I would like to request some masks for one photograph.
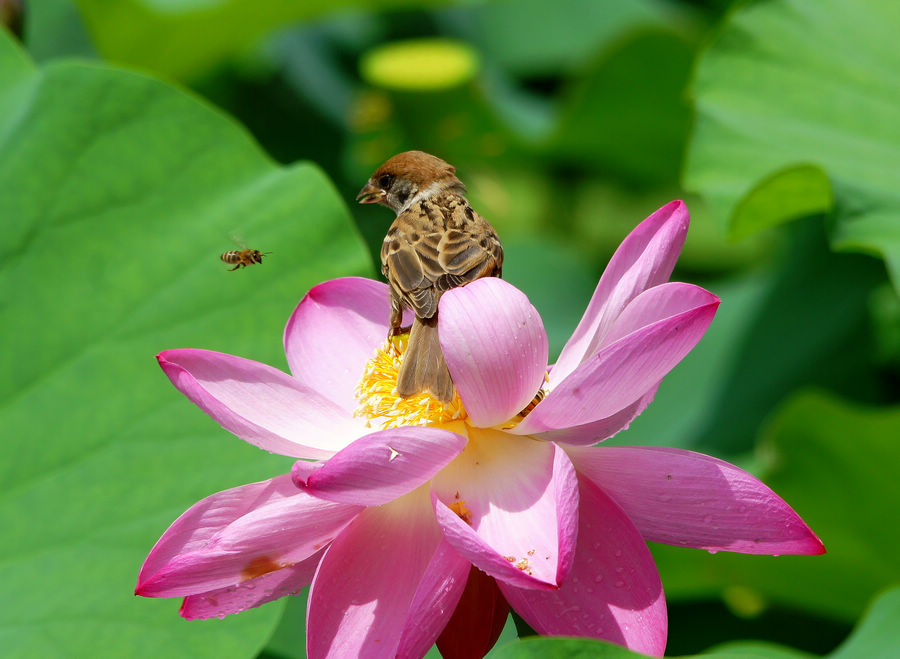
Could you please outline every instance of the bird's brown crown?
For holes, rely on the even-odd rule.
[[[382,175],[388,174],[398,178],[404,178],[413,183],[420,189],[442,179],[456,179],[455,168],[444,160],[425,152],[413,150],[398,154],[390,158],[378,168],[372,176],[371,181],[378,181]]]

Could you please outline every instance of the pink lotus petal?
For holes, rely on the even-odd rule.
[[[448,542],[462,555],[468,560],[474,561],[477,567],[492,577],[506,580],[521,587],[552,590],[555,585],[536,579],[514,567],[510,558],[500,553],[477,534],[452,510],[438,498],[436,494],[431,493],[435,516]]]
[[[711,322],[719,302],[718,298],[710,295],[710,302],[644,327],[609,345],[585,362],[550,392],[544,400],[516,427],[509,432],[517,434],[529,434],[587,424],[616,414],[647,394],[699,341]]]
[[[319,468],[294,480],[295,484],[316,497],[333,501],[367,506],[387,503],[415,489],[428,481],[463,450],[467,442],[466,436],[438,428],[410,426],[379,431],[361,438],[333,456]],[[301,463],[301,468],[306,472],[308,463]]]
[[[592,445],[609,438],[621,431],[625,430],[636,417],[643,412],[653,399],[658,388],[658,384],[639,400],[613,415],[604,419],[577,426],[544,432],[533,435],[544,440],[557,443],[583,446]]]
[[[624,240],[607,266],[581,321],[563,350],[554,368],[553,381],[558,382],[564,379],[592,354],[591,346],[597,347],[618,315],[633,298],[643,291],[668,280],[679,255],[688,230],[689,216],[687,208],[682,201],[673,201],[654,212],[633,230]]]
[[[605,490],[625,511],[647,540],[674,545],[755,554],[820,554],[826,552],[821,542],[791,507],[754,476],[722,460],[685,450],[659,447],[601,447],[590,449],[573,449],[571,455],[579,472]]]
[[[572,562],[577,526],[578,504],[575,472],[564,452],[553,444],[522,439],[496,430],[471,428],[469,445],[456,460],[441,471],[432,482],[435,513],[446,538],[458,552],[487,574],[525,588],[554,588],[565,579]]]
[[[296,487],[304,488],[310,476],[316,471],[324,467],[327,461],[323,460],[319,461],[298,460],[293,465],[291,471],[291,478]]]
[[[665,319],[711,304],[718,303],[719,298],[703,288],[692,284],[677,282],[666,282],[639,294],[626,306],[615,320],[601,343],[597,347],[597,351],[642,328]]]
[[[272,479],[240,486],[213,494],[194,504],[174,522],[169,527],[153,547],[140,570],[137,591],[141,591],[141,584],[162,568],[180,553],[190,552],[205,547],[212,537],[237,519],[249,513],[255,508],[268,502],[276,502],[292,496],[296,493],[287,476],[283,475]]]
[[[664,652],[667,634],[667,618],[664,594],[657,570],[649,550],[635,527],[617,504],[591,482],[581,479],[580,484],[581,511],[575,564],[567,580],[558,590],[549,592],[523,589],[508,583],[497,582],[510,605],[539,634],[598,638],[616,643],[638,652],[660,657]]]
[[[190,509],[170,527],[157,544],[140,573],[137,594],[154,597],[186,596],[232,586],[293,565],[308,558],[330,542],[361,511],[359,507],[321,500],[295,489],[288,475],[269,480],[262,489],[249,486],[236,494],[230,491],[204,499]],[[207,530],[214,522],[218,528],[210,535]],[[235,513],[242,508],[247,510],[235,518]]]
[[[232,586],[200,594],[185,597],[179,612],[181,616],[188,620],[205,619],[237,613],[253,608],[288,595],[297,595],[302,588],[310,584],[323,554],[324,550],[299,563]]]
[[[357,277],[347,277],[328,281],[313,287],[301,301],[288,321],[284,334],[284,343],[287,360],[293,375],[304,385],[336,403],[345,414],[352,414],[358,405],[354,393],[367,362],[374,356],[374,350],[386,340],[390,310],[388,285],[373,280]]]
[[[472,423],[480,427],[490,427],[510,419],[530,403],[543,382],[548,357],[548,341],[540,316],[524,294],[511,285],[497,278],[484,278],[443,294],[440,304],[440,340],[453,380]]]
[[[416,658],[423,657],[431,647],[453,614],[466,586],[471,568],[470,563],[459,555],[446,541],[442,540],[427,567],[409,608],[409,615],[404,625],[396,655],[400,658]]]
[[[224,428],[252,444],[271,452],[298,458],[316,458],[329,456],[362,434],[363,423],[343,413],[338,407],[315,392],[305,388],[289,375],[268,365],[219,352],[193,349],[178,349],[161,352],[157,357],[161,367],[176,387]]]
[[[432,560],[442,541],[424,487],[386,505],[367,508],[328,548],[311,587],[307,620],[307,654],[310,659],[329,657],[394,657],[410,614],[413,601],[426,574],[435,567]]]

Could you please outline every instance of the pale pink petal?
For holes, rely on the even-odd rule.
[[[718,304],[719,298],[703,288],[692,284],[677,282],[667,282],[639,294],[624,308],[614,322],[598,347],[600,349],[642,328],[662,320],[711,304]]]
[[[656,447],[599,447],[573,449],[571,455],[579,472],[605,490],[625,511],[647,540],[674,545],[755,554],[820,554],[826,552],[822,543],[790,506],[757,478],[731,464],[709,456],[680,449]]]
[[[197,503],[177,520],[163,536],[152,551],[140,573],[137,594],[153,597],[186,596],[228,587],[298,563],[308,558],[330,542],[361,511],[360,507],[320,500],[295,488],[288,475],[269,480],[263,489],[249,488],[237,494],[221,493]],[[218,527],[212,535],[207,532],[214,521]],[[247,510],[238,516],[233,515],[242,507]],[[201,532],[192,532],[195,525]]]
[[[409,615],[404,625],[396,655],[399,658],[417,659],[424,656],[435,642],[454,612],[466,586],[471,567],[470,563],[459,555],[446,541],[442,540],[427,567],[409,608]]]
[[[547,364],[548,342],[541,318],[526,296],[510,284],[497,278],[484,278],[443,294],[440,304],[440,341],[455,385],[472,423],[480,427],[489,427],[510,419],[530,403],[543,382]]]
[[[433,558],[441,543],[440,531],[435,523],[426,488],[422,488],[386,505],[367,508],[328,548],[311,587],[307,617],[307,654],[310,659],[329,657],[365,657],[374,659],[395,656],[419,586],[433,562]]]
[[[673,201],[659,209],[638,225],[624,240],[610,261],[578,326],[564,348],[554,368],[554,381],[562,380],[595,351],[621,310],[639,293],[668,280],[679,255],[688,230],[689,216],[687,208],[682,201]]]
[[[296,491],[286,474],[272,479],[240,486],[213,494],[196,503],[171,524],[149,553],[140,571],[137,590],[140,591],[141,583],[160,570],[180,553],[186,553],[205,547],[210,539],[230,524],[259,506],[292,497]]]
[[[567,581],[556,591],[526,590],[498,580],[498,585],[511,606],[534,630],[543,635],[590,637],[606,640],[649,655],[663,656],[667,636],[667,618],[664,594],[657,570],[647,546],[624,512],[605,494],[590,481],[580,480],[580,519],[575,563]]]
[[[357,406],[354,390],[362,375],[365,365],[374,355],[374,350],[386,341],[390,311],[389,291],[386,284],[365,278],[347,277],[327,281],[312,288],[301,301],[288,321],[284,334],[284,343],[287,360],[292,374],[303,384],[337,404],[345,413],[350,414]]]
[[[309,463],[300,462],[298,471],[294,473],[294,483],[314,496],[332,501],[361,505],[380,505],[396,499],[427,482],[463,450],[467,441],[466,436],[438,428],[410,426],[383,430],[363,437],[336,454],[320,467],[310,472]]]
[[[432,493],[435,517],[449,543],[462,555],[487,574],[498,579],[504,579],[521,587],[551,590],[555,585],[534,578],[523,571],[517,570],[512,564],[515,557],[501,554],[468,526],[466,521],[460,518],[458,514],[441,501],[436,494]],[[529,567],[523,564],[523,568]]]
[[[591,445],[609,438],[621,431],[625,430],[636,417],[643,412],[653,399],[658,388],[658,384],[638,400],[610,417],[578,426],[538,433],[532,435],[544,440],[573,445]]]
[[[305,485],[309,477],[316,471],[324,467],[327,462],[326,460],[315,461],[303,460],[298,460],[293,464],[291,471],[291,476],[294,483],[297,487],[301,487],[301,485]]]
[[[301,589],[311,583],[323,553],[324,549],[307,559],[296,564],[232,586],[200,594],[185,597],[179,612],[182,617],[189,620],[214,618],[241,612],[290,595],[298,595]]]
[[[431,482],[436,516],[445,536],[458,552],[487,574],[525,588],[553,588],[563,581],[571,567],[576,535],[578,510],[576,478],[572,465],[562,450],[554,444],[516,437],[496,430],[472,428],[467,448]]]
[[[616,414],[647,394],[698,342],[712,321],[719,301],[712,295],[712,300],[700,306],[644,327],[607,346],[580,366],[568,377],[556,386],[519,425],[509,431],[516,434],[529,434],[587,424]]]
[[[327,457],[363,434],[363,424],[315,392],[304,387],[288,374],[265,364],[218,352],[192,349],[166,350],[156,356],[163,370],[177,388],[227,430],[248,442],[270,452],[300,458]]]

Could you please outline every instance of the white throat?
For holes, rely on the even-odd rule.
[[[398,216],[407,210],[415,204],[430,198],[441,192],[445,187],[436,181],[425,188],[419,191],[408,200],[404,206],[397,211]]]

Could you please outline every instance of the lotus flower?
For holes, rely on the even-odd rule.
[[[283,340],[291,375],[255,361],[205,350],[171,350],[159,354],[159,363],[178,389],[233,434],[268,451],[298,458],[291,474],[217,493],[195,504],[162,535],[140,572],[137,594],[156,597],[185,596],[181,614],[188,619],[226,615],[275,599],[310,584],[306,646],[309,657],[419,657],[436,641],[446,655],[469,656],[489,650],[511,606],[540,634],[594,637],[657,656],[664,652],[668,625],[662,584],[645,540],[720,551],[768,554],[813,554],[825,551],[820,541],[790,507],[759,480],[727,462],[688,451],[667,448],[592,446],[621,430],[650,403],[659,382],[703,337],[720,300],[697,285],[668,282],[688,228],[688,212],[682,202],[672,202],[651,215],[626,238],[609,264],[579,325],[553,367],[547,366],[548,344],[541,318],[523,293],[497,278],[482,279],[444,294],[440,304],[440,340],[459,396],[444,406],[425,395],[400,400],[393,391],[403,346],[384,342],[389,314],[388,288],[360,277],[331,280],[311,289],[288,321]]]

